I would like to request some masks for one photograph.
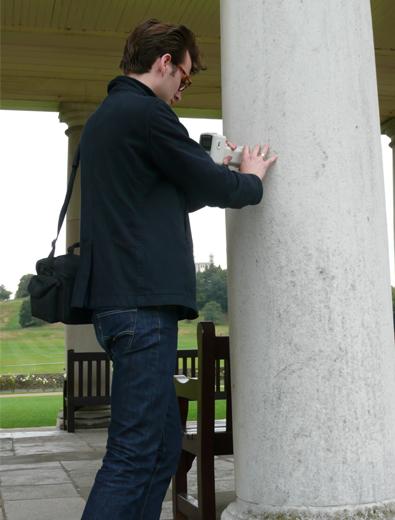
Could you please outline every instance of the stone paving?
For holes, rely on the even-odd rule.
[[[103,455],[107,432],[105,429],[87,430],[79,430],[74,433],[69,433],[51,428],[38,428],[26,430],[0,430],[0,458],[1,498],[0,520],[80,520],[83,509],[96,473],[100,466]],[[216,457],[216,482],[218,518],[228,503],[234,500],[233,456]],[[169,488],[162,510],[161,520],[172,520],[171,493]],[[196,472],[194,467],[190,470],[189,491],[192,495],[196,494]]]

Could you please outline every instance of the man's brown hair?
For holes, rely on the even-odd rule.
[[[179,65],[184,60],[186,51],[189,52],[192,62],[191,74],[194,74],[206,68],[202,65],[198,47],[193,32],[183,25],[174,25],[162,23],[155,19],[149,19],[136,27],[128,37],[126,41],[120,67],[125,74],[132,73],[141,74],[149,71],[157,58],[167,53],[171,54],[173,65]]]

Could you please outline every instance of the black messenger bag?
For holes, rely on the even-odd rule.
[[[52,244],[52,248],[48,257],[38,260],[36,264],[37,275],[33,276],[29,282],[28,289],[30,296],[32,316],[41,319],[50,323],[61,322],[65,324],[87,324],[92,322],[90,310],[71,307],[71,303],[74,285],[80,262],[80,256],[74,253],[75,249],[79,247],[79,242],[67,247],[67,254],[55,257],[55,247],[67,210],[68,205],[72,194],[73,186],[79,163],[80,154],[78,148],[73,161],[71,174],[68,183],[65,199],[59,215],[57,235]]]

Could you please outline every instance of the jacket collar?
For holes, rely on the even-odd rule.
[[[108,85],[107,90],[108,94],[113,93],[120,91],[127,90],[131,90],[144,95],[148,95],[156,97],[156,94],[147,86],[134,78],[129,77],[124,75],[125,76],[118,76],[111,81]]]

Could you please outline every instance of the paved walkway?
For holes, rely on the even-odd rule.
[[[96,472],[100,466],[105,444],[107,432],[103,429],[89,430],[79,430],[75,433],[69,433],[50,428],[33,428],[17,430],[0,430],[0,451],[1,503],[0,520],[80,520],[82,512]],[[216,458],[216,482],[218,515],[234,498],[233,456]],[[161,520],[173,520],[169,489],[163,508]],[[190,491],[192,495],[196,494],[195,467],[190,472]]]

